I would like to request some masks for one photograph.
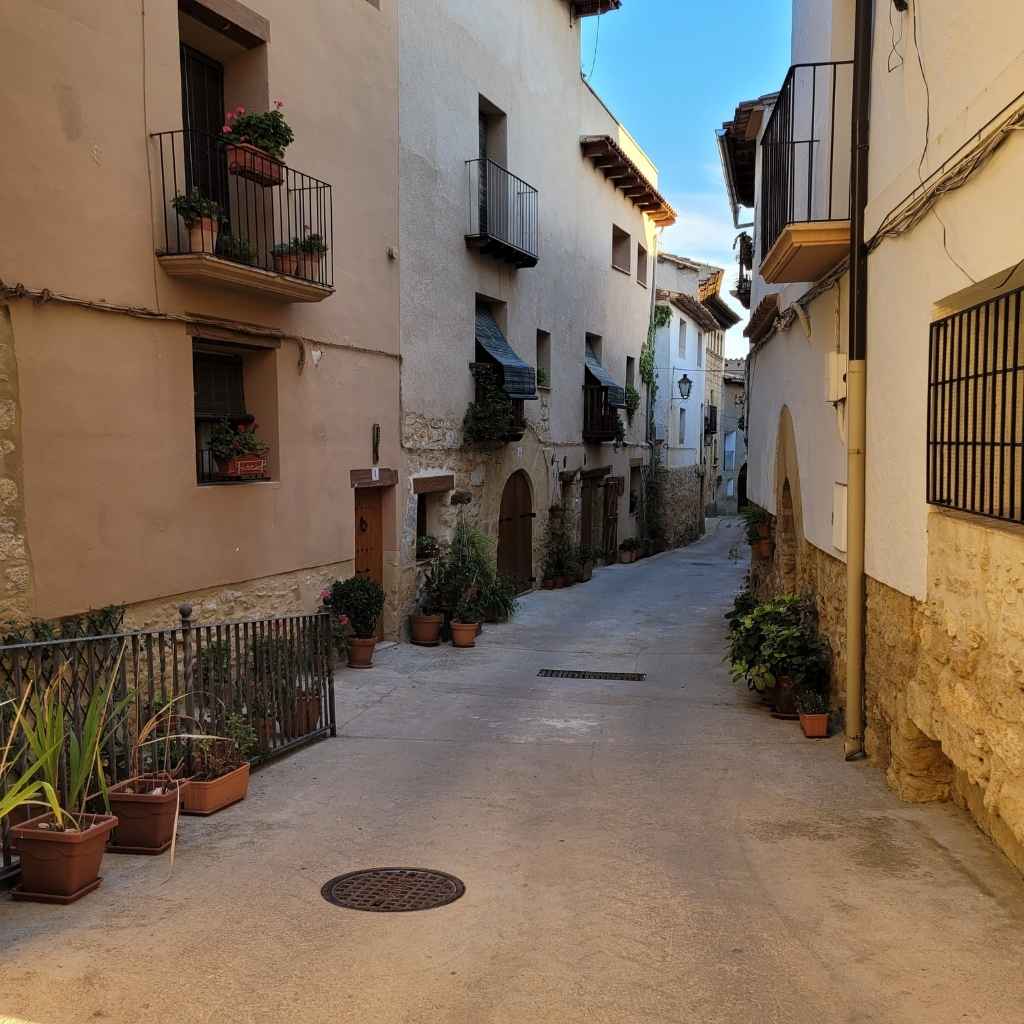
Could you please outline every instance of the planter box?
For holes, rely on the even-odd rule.
[[[239,176],[265,187],[279,186],[284,178],[284,166],[264,150],[247,143],[232,143],[226,145],[228,168],[230,174]]]
[[[225,462],[217,460],[220,475],[235,479],[267,479],[269,458],[265,455],[259,456],[253,455],[233,458]]]
[[[99,873],[109,834],[119,823],[114,815],[81,815],[77,820],[82,829],[73,832],[52,830],[45,827],[54,823],[54,816],[50,813],[31,819],[14,829],[21,865],[21,882],[11,895],[17,900],[69,905],[99,887],[101,880]]]
[[[190,780],[182,792],[182,814],[207,816],[246,798],[250,774],[250,765],[246,763],[238,768],[219,778],[211,781],[198,781]]]
[[[168,849],[172,844],[180,801],[188,783],[160,773],[134,777],[111,788],[109,792],[110,807],[119,822],[111,837],[110,852],[131,854],[156,855]],[[154,788],[164,790],[158,794],[153,793]]]
[[[799,717],[802,730],[806,738],[827,738],[829,733],[829,714],[805,714],[801,713]]]

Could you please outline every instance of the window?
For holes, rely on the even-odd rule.
[[[551,375],[551,337],[549,332],[537,330],[536,352],[537,384],[542,387],[551,387],[552,380]]]
[[[416,493],[417,509],[416,542],[417,546],[416,556],[418,560],[429,556],[427,548],[420,545],[423,538],[431,537],[436,540],[441,530],[440,515],[444,502],[448,496],[447,492]]]
[[[734,477],[727,478],[725,492],[727,497],[731,498],[735,496],[735,488],[736,482]]]
[[[201,484],[240,483],[269,479],[276,433],[276,362],[274,349],[251,349],[197,340],[193,343],[193,379],[197,482]],[[213,451],[214,436],[225,424],[238,432],[253,433],[271,448],[266,451],[240,452],[238,457],[231,459],[218,458]],[[251,392],[258,400],[252,405],[247,404],[246,394]]]
[[[687,322],[680,317],[679,325],[678,346],[678,359],[685,360],[686,356],[687,334]]]
[[[1024,447],[1024,366],[1020,354],[1023,287],[932,322],[930,332],[927,449],[927,501],[931,504],[1019,524],[1024,516]]]
[[[628,274],[631,270],[631,236],[613,224],[612,231],[612,267]]]
[[[593,334],[588,332],[585,336],[585,341],[586,347],[590,349],[598,361],[601,362],[603,357],[602,346],[603,348],[603,338],[599,335]]]
[[[627,387],[636,388],[636,361],[634,357],[627,357],[626,362],[626,383]]]
[[[703,366],[703,359],[704,337],[703,332],[698,332],[697,337],[696,366],[699,368]]]
[[[643,245],[638,243],[637,264],[637,280],[642,286],[647,287],[648,269],[648,254],[647,250]]]
[[[481,160],[489,160],[503,167],[507,166],[507,118],[505,112],[481,95],[479,99],[479,156]]]
[[[678,434],[678,447],[685,447],[686,441],[686,409],[681,407],[679,411]]]
[[[633,466],[630,471],[629,514],[634,516],[639,515],[640,509],[640,500],[642,485],[642,468]]]
[[[725,434],[724,443],[724,454],[723,469],[727,472],[735,471],[736,465],[736,451],[737,435],[735,431],[731,431]]]

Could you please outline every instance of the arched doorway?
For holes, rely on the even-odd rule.
[[[533,513],[532,490],[526,471],[520,470],[511,475],[504,488],[499,516],[498,547],[497,563],[499,573],[513,580],[517,592],[521,593],[531,588],[533,583]]]

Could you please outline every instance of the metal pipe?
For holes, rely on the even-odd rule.
[[[846,761],[864,757],[864,651],[866,607],[865,574],[866,385],[867,353],[867,248],[865,242],[865,212],[868,190],[873,0],[856,0],[852,129],[849,357],[847,375],[848,392],[847,585],[847,630],[845,741],[844,748]]]

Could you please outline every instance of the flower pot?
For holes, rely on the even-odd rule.
[[[220,475],[236,479],[265,479],[268,475],[268,457],[264,455],[249,455],[232,458],[228,460],[217,460]]]
[[[57,831],[52,828],[54,816],[50,813],[29,820],[14,829],[21,865],[21,882],[11,895],[17,900],[69,905],[100,886],[99,872],[109,835],[119,822],[114,815],[82,815],[77,818],[79,829],[75,831]]]
[[[174,836],[175,824],[182,794],[188,783],[164,773],[156,773],[134,777],[111,788],[109,794],[110,810],[117,816],[118,824],[111,837],[109,851],[118,853],[152,855],[160,854],[170,847]]]
[[[325,283],[324,264],[324,254],[313,254],[300,252],[298,256],[297,269],[298,276],[317,283]]]
[[[207,816],[245,799],[249,785],[250,767],[247,761],[236,769],[216,779],[208,781],[200,781],[190,780],[182,790],[182,813],[188,815]]]
[[[752,552],[754,558],[762,561],[771,559],[772,549],[772,542],[768,539],[759,539],[751,544]]]
[[[636,559],[636,554],[635,550],[620,550],[619,554],[620,562],[624,564],[632,564]]]
[[[771,528],[770,523],[766,522],[756,524],[755,529],[757,538],[765,540],[770,539],[771,535]]]
[[[254,728],[261,747],[266,748],[271,745],[276,732],[276,722],[274,718],[270,717],[255,717],[253,724]]]
[[[808,714],[800,713],[800,724],[806,738],[827,738],[829,733],[829,716],[827,713],[819,714]]]
[[[555,579],[547,578],[542,581],[542,589],[547,590],[551,590],[555,588]]]
[[[777,688],[774,703],[774,714],[778,717],[788,719],[794,719],[798,718],[796,699],[796,685],[790,677],[780,676],[777,680]]]
[[[365,638],[353,637],[349,640],[348,663],[349,667],[359,669],[367,669],[372,667],[374,650],[376,643],[376,638]]]
[[[321,718],[322,712],[321,698],[318,693],[308,692],[299,694],[297,699],[295,719],[297,736],[309,735],[316,730]]]
[[[565,588],[569,585],[569,581],[568,577],[564,576],[556,577],[556,589],[561,589]]]
[[[189,252],[211,254],[215,252],[217,240],[219,233],[219,224],[214,218],[204,217],[196,221],[188,223],[189,243]]]
[[[274,254],[273,257],[274,268],[277,273],[292,276],[298,276],[297,272],[299,257],[298,253],[288,253],[284,254]]]
[[[411,643],[421,646],[437,646],[440,641],[440,636],[443,623],[443,615],[412,615],[410,619],[411,633]]]
[[[589,582],[592,578],[594,566],[593,562],[584,562],[580,570],[578,576],[578,582]]]
[[[468,648],[475,647],[475,643],[478,632],[478,623],[461,623],[452,621],[451,625],[452,641],[453,646],[460,648]]]
[[[245,178],[266,187],[275,187],[282,183],[284,176],[284,166],[265,151],[248,143],[231,143],[226,145],[226,151],[229,173]]]

